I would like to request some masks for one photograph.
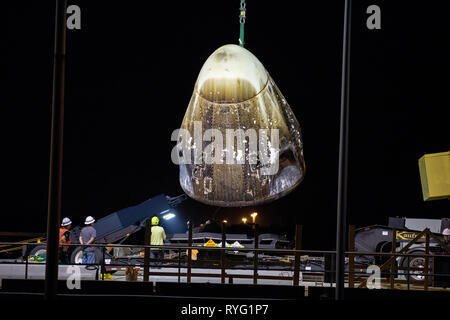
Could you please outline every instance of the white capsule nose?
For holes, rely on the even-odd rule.
[[[251,98],[258,94],[267,84],[268,80],[268,74],[261,62],[248,50],[237,45],[229,44],[221,47],[212,53],[203,66],[198,77],[196,87],[196,92],[202,97],[210,101],[218,103],[242,102]]]

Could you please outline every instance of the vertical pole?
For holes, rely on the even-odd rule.
[[[296,252],[295,254],[294,267],[294,274],[293,285],[298,287],[299,283],[299,276],[300,270],[299,272],[300,266],[300,257],[301,257],[300,253]],[[297,224],[296,226],[295,239],[295,250],[301,250],[302,234],[302,225]]]
[[[396,266],[397,260],[394,258],[391,264],[390,273],[390,289],[392,290],[394,289],[394,285]],[[391,251],[393,255],[392,256],[392,257],[396,257],[394,255],[396,251],[396,240],[397,230],[394,228],[392,231],[392,247]]]
[[[191,269],[192,253],[192,249],[189,247],[192,247],[192,223],[190,220],[188,223],[188,244],[189,250],[188,248],[187,267],[187,283],[190,283],[191,281]]]
[[[26,265],[25,268],[25,279],[28,279],[28,263],[29,255],[28,248],[28,244],[25,244],[25,254],[24,256]]]
[[[430,233],[429,229],[427,229],[425,234],[426,240],[425,254],[426,254],[425,260],[424,273],[424,290],[427,291],[428,289],[428,282],[429,276],[428,278],[429,268],[429,247],[430,237]]]
[[[51,129],[49,179],[48,207],[47,220],[47,247],[45,277],[45,300],[52,300],[56,298],[57,291],[58,267],[59,226],[61,213],[62,187],[63,142],[64,104],[64,85],[65,69],[66,35],[66,14],[67,0],[56,0],[55,25],[54,48],[53,73],[52,104]]]
[[[182,282],[181,281],[181,250],[179,247],[178,252],[178,283]]]
[[[350,59],[350,45],[351,23],[351,0],[345,0],[343,40],[342,70],[341,97],[340,131],[339,154],[338,189],[337,214],[336,254],[336,283],[335,300],[344,300],[345,268],[345,248],[346,234],[347,198],[348,159],[348,141],[349,119]]]
[[[150,259],[150,248],[146,246],[149,246],[150,246],[151,242],[151,222],[148,218],[146,221],[145,228],[144,243],[145,247],[144,252],[144,264],[143,281],[148,283],[149,279]]]
[[[102,280],[104,280],[105,270],[104,261],[105,263],[105,249],[107,248],[103,247],[102,248],[102,254],[101,271],[101,276]]]
[[[254,253],[254,267],[253,280],[253,284],[257,285],[258,271],[258,252],[255,250]],[[254,249],[259,249],[259,228],[258,224],[253,224],[254,232]]]
[[[222,241],[221,260],[221,283],[224,284],[225,284],[225,253],[224,248],[226,248],[226,236],[225,223],[222,222]]]
[[[410,267],[410,257],[408,254],[407,259],[407,267],[408,265],[407,272],[407,288],[409,292],[410,289],[410,270],[411,272]]]
[[[355,266],[354,259],[354,254],[349,254],[349,268],[348,266],[349,274],[349,281],[348,279],[349,284],[349,288],[354,288],[354,268],[355,270],[354,264]],[[349,228],[348,241],[348,251],[350,252],[354,252],[355,250],[355,226],[350,224]]]

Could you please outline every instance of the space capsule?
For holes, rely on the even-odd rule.
[[[287,194],[297,187],[304,178],[305,166],[300,126],[290,107],[273,80],[259,60],[248,50],[237,45],[223,45],[212,53],[203,65],[196,82],[193,93],[180,128],[186,135],[179,137],[178,151],[185,161],[180,162],[180,185],[187,195],[196,200],[210,205],[228,207],[257,205],[275,200]],[[251,142],[256,138],[256,146]]]

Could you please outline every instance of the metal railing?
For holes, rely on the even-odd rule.
[[[128,266],[143,269],[147,262],[149,276],[160,276],[177,277],[177,281],[181,283],[181,278],[185,277],[187,282],[191,282],[193,277],[214,278],[220,278],[222,283],[233,283],[233,279],[253,279],[253,284],[258,284],[258,280],[281,280],[292,281],[292,285],[300,285],[299,276],[303,282],[324,283],[334,286],[336,277],[334,266],[336,251],[252,248],[216,247],[170,245],[156,246],[152,245],[96,244],[85,245],[77,244],[64,244],[68,247],[88,247],[99,248],[101,252],[101,259],[92,264],[79,263],[75,265],[97,268],[95,278],[105,280],[104,275],[112,268],[124,268]],[[446,276],[450,278],[450,274],[435,274],[431,263],[435,257],[450,257],[442,254],[429,254],[386,252],[363,252],[349,251],[345,253],[347,267],[344,275],[350,288],[355,286],[364,287],[368,277],[367,269],[369,265],[354,261],[355,257],[361,256],[393,259],[389,269],[381,270],[380,281],[385,284],[389,284],[391,289],[395,289],[394,284],[407,284],[407,290],[411,290],[411,285],[420,285],[427,291],[434,276]],[[107,252],[114,248],[122,248],[137,249],[136,252],[161,250],[169,253],[170,258],[154,259],[147,255],[143,257],[134,255],[114,256]],[[0,261],[0,263],[16,263],[25,264],[25,279],[28,278],[31,248],[45,243],[11,242],[0,242],[0,245],[23,246],[25,254],[21,260],[9,261]],[[290,272],[286,275],[266,275],[259,273],[266,270],[277,270]],[[410,260],[421,258],[428,263],[422,267],[411,267]],[[198,260],[189,259],[189,254],[193,250],[198,250]],[[176,268],[177,272],[157,271],[161,267]],[[219,269],[221,273],[213,273],[201,272],[205,269]],[[234,270],[251,270],[252,274],[230,272]],[[406,266],[399,265],[399,260],[406,261]],[[244,258],[236,261],[232,258],[238,257]],[[412,277],[424,279],[418,281]]]

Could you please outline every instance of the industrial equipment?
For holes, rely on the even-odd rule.
[[[396,248],[395,252],[399,251],[422,231],[427,228],[439,238],[442,238],[441,234],[444,229],[450,227],[450,218],[434,219],[422,219],[408,218],[390,217],[387,226],[379,225],[375,225],[362,228],[355,230],[355,252],[383,252],[388,253],[392,252],[392,246],[393,232],[395,229]],[[425,258],[420,256],[408,258],[403,257],[397,258],[397,264],[404,267],[421,268],[425,266]],[[380,265],[390,257],[364,256],[356,256],[354,262],[365,265]],[[407,254],[425,254],[425,238],[420,239],[408,249]],[[430,253],[443,253],[443,250],[436,241],[430,240]],[[421,272],[413,271],[411,277],[413,280],[424,280]]]
[[[97,233],[95,243],[104,244],[122,242],[131,235],[141,230],[145,227],[146,220],[156,216],[161,217],[161,221],[171,221],[164,224],[167,232],[180,232],[185,230],[187,220],[177,214],[175,207],[187,198],[183,195],[174,198],[164,195],[158,195],[143,202],[135,206],[129,207],[110,214],[97,220],[94,226]],[[36,257],[45,257],[46,249],[46,244],[37,244],[24,247],[23,256],[32,259]],[[82,254],[82,247],[78,247],[70,246],[71,263],[80,263]],[[76,226],[71,231],[71,244],[79,244],[79,236],[82,228]],[[104,257],[100,249],[95,248],[96,255],[95,259],[97,264]],[[29,251],[24,251],[26,247]]]
[[[446,152],[430,154],[426,154],[419,159],[419,167],[422,186],[423,197],[425,201],[441,199],[450,199],[450,151]]]

